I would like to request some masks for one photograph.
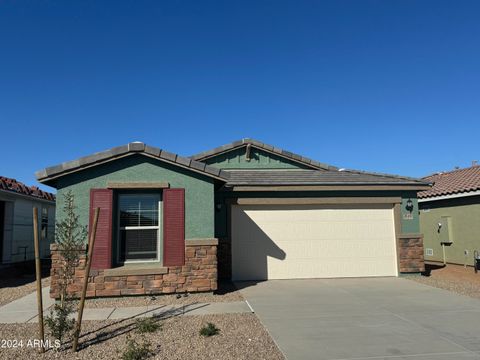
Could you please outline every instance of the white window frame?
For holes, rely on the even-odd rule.
[[[154,193],[119,193],[117,199],[117,235],[116,245],[117,249],[117,263],[120,264],[151,263],[158,263],[162,264],[163,254],[163,208],[162,193],[159,194],[160,199],[158,203],[158,226],[132,226],[120,227],[120,210],[119,201],[120,197],[138,197],[144,195],[157,195]],[[155,259],[121,260],[121,236],[120,232],[123,230],[147,230],[150,229],[157,229],[157,258]]]

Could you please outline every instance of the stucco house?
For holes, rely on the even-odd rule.
[[[62,193],[73,190],[82,222],[88,225],[94,208],[100,207],[100,218],[93,258],[93,270],[88,290],[88,296],[113,296],[135,294],[166,293],[216,290],[218,278],[240,280],[389,276],[423,271],[423,243],[419,228],[417,192],[430,188],[427,182],[412,178],[340,169],[252,139],[244,139],[189,157],[183,157],[140,142],[135,142],[41,170],[36,175],[41,183],[52,186],[58,190],[57,217],[62,217]],[[52,296],[55,296],[55,260],[52,271]]]
[[[28,186],[12,178],[0,176],[0,266],[9,266],[13,264],[21,263],[30,261],[34,259],[33,224],[33,207],[37,207],[38,211],[38,215],[40,252],[41,257],[49,257],[50,253],[50,245],[54,239],[55,209],[55,195],[51,193],[43,191],[35,186]]]
[[[472,167],[434,174],[424,178],[424,181],[434,183],[431,189],[419,192],[420,220],[421,230],[424,234],[425,260],[449,263],[474,265],[473,251],[480,250],[480,166],[474,163]]]

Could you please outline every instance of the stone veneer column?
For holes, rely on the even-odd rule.
[[[398,236],[398,253],[399,271],[402,273],[416,273],[425,271],[424,260],[423,238],[423,234],[402,234]]]

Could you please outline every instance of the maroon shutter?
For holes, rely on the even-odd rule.
[[[112,267],[112,218],[113,196],[113,191],[109,189],[90,189],[90,224],[89,229],[92,229],[93,219],[95,208],[100,208],[95,241],[92,259],[92,269],[107,269]]]
[[[184,265],[185,259],[185,210],[184,203],[185,193],[184,189],[165,189],[163,192],[163,219],[164,223],[163,242],[164,246],[163,251],[163,266],[180,266]]]

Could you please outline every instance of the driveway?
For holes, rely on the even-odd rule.
[[[319,360],[348,359],[392,359],[429,360],[480,359],[480,301],[443,290],[419,284],[410,280],[398,278],[364,278],[352,279],[277,280],[255,283],[240,282],[236,284],[288,359],[315,359]]]

